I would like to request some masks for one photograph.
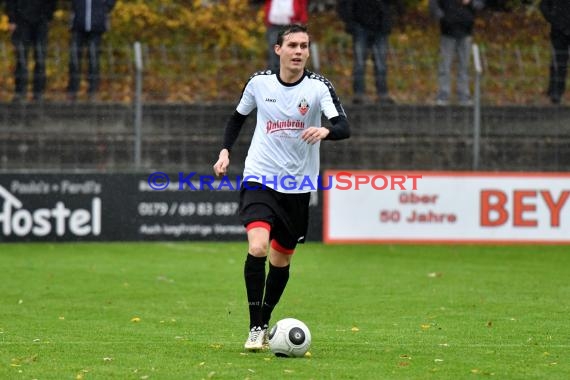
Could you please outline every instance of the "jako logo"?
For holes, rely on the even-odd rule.
[[[17,236],[25,236],[31,233],[35,236],[45,236],[51,233],[55,229],[56,236],[62,236],[66,234],[67,230],[72,234],[76,236],[85,236],[89,234],[100,235],[101,229],[101,199],[97,197],[93,198],[91,202],[91,210],[83,209],[72,210],[66,207],[63,202],[57,202],[52,209],[44,208],[39,208],[31,211],[23,208],[22,202],[7,190],[0,185],[0,198],[4,199],[0,215],[0,223],[2,226],[2,236],[9,236],[13,234]]]

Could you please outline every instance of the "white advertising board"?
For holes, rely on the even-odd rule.
[[[327,243],[476,243],[502,244],[517,243],[570,244],[570,174],[564,173],[446,172],[405,172],[329,171],[324,174],[327,186],[324,191],[323,240]]]

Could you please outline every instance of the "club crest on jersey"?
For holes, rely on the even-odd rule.
[[[305,98],[303,98],[298,105],[299,112],[304,116],[308,111],[310,107],[308,103]]]

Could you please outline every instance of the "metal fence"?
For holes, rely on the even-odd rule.
[[[188,103],[234,101],[251,72],[265,68],[265,55],[251,53],[237,47],[207,49],[200,46],[179,45],[174,47],[142,44],[143,71],[142,100],[146,102],[179,102]],[[479,44],[483,69],[481,93],[483,103],[494,105],[517,104],[543,104],[548,101],[545,95],[550,57],[550,48],[547,44],[509,48],[483,44]],[[437,90],[437,73],[438,51],[421,47],[407,48],[391,47],[388,58],[388,80],[391,93],[400,104],[428,104],[433,101]],[[135,74],[133,45],[115,46],[104,44],[101,59],[101,74],[102,82],[99,101],[125,103],[132,103],[135,92]],[[332,42],[318,43],[313,62],[318,61],[318,70],[334,82],[340,97],[350,99],[352,92],[352,53],[350,39],[340,38]],[[48,86],[45,101],[63,101],[68,77],[67,70],[68,55],[67,46],[53,41],[50,45],[48,60]],[[8,42],[0,43],[0,101],[10,101],[13,87],[13,48]],[[372,71],[372,62],[368,62],[367,91],[373,97],[375,92]],[[82,94],[86,89],[86,80],[82,79]]]
[[[186,168],[208,172],[219,148],[224,123],[236,101],[243,84],[254,69],[264,67],[264,57],[235,48],[221,49],[204,49],[199,46],[180,46],[174,47],[141,45],[142,72],[136,70],[134,45],[116,46],[105,45],[101,59],[103,85],[97,102],[68,103],[65,98],[67,47],[53,43],[48,58],[48,87],[45,104],[10,104],[12,57],[11,45],[0,45],[0,171],[95,171],[99,172]],[[550,58],[549,46],[504,49],[491,45],[479,45],[482,70],[480,81],[482,111],[480,115],[480,140],[475,139],[474,130],[475,110],[464,107],[439,107],[431,105],[436,89],[437,51],[393,48],[389,52],[389,82],[392,94],[400,104],[393,106],[371,105],[351,106],[351,45],[345,38],[331,43],[317,45],[313,55],[318,57],[319,70],[332,80],[345,103],[354,128],[353,139],[323,150],[323,166],[354,169],[404,169],[470,170],[475,167],[484,170],[534,170],[567,171],[570,167],[570,108],[550,106],[544,94]],[[247,133],[235,153],[234,165],[245,154]],[[369,67],[368,92],[374,96],[372,67]],[[474,165],[474,151],[479,153],[478,164]]]

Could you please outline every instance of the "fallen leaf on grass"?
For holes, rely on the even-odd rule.
[[[130,321],[134,323],[137,323],[141,321],[141,318],[139,317],[132,317]]]
[[[37,361],[39,355],[35,354],[28,357],[13,358],[12,357],[10,366],[13,367],[19,367],[23,364],[29,364]]]
[[[175,282],[174,280],[169,278],[165,276],[159,276],[155,279],[158,281],[161,281],[169,283],[173,283]]]
[[[476,369],[472,369],[471,372],[473,374],[480,374],[486,376],[493,376],[494,374],[494,372],[490,372],[488,371],[482,370],[475,368]]]
[[[358,327],[354,326],[351,328],[352,333],[353,332],[357,332],[360,331]]]

